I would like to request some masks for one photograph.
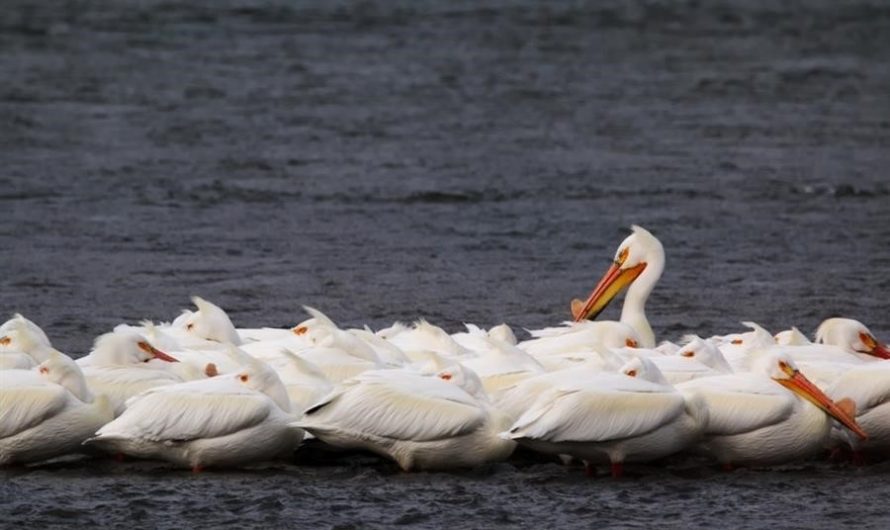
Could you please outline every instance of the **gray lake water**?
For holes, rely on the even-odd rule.
[[[0,7],[0,312],[20,311],[44,327],[59,348],[77,357],[87,352],[94,337],[123,321],[171,320],[195,293],[226,307],[238,327],[289,326],[303,319],[302,304],[318,307],[346,326],[382,326],[424,317],[455,332],[462,322],[535,328],[567,319],[569,299],[589,293],[632,223],[650,228],[663,242],[669,257],[665,274],[649,300],[648,313],[659,338],[733,332],[752,319],[775,331],[795,325],[809,335],[826,316],[844,315],[862,320],[884,341],[890,340],[890,5],[886,2],[599,2],[593,3],[459,2],[55,1],[5,0]],[[319,463],[305,454],[297,462],[229,472],[185,473],[157,463],[75,462],[0,472],[0,526],[10,528],[102,525],[150,527],[428,527],[724,527],[887,528],[887,463],[858,468],[819,461],[779,468],[728,473],[685,460],[629,469],[628,479],[586,478],[580,470],[528,458],[459,473],[398,473],[385,463],[356,456]],[[618,318],[618,303],[601,318]]]

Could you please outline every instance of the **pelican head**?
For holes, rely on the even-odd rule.
[[[28,325],[30,322],[13,319],[4,324],[5,329],[0,334],[0,353],[9,352],[24,353],[34,358],[36,362],[44,362],[48,357],[49,353],[52,349],[46,337],[39,328],[35,331],[32,327]]]
[[[631,285],[648,269],[655,271],[648,286],[650,290],[662,272],[664,261],[664,251],[661,242],[644,228],[635,225],[632,227],[633,233],[622,242],[616,252],[613,262],[585,302],[575,299],[572,303],[572,311],[575,322],[596,318],[605,307],[625,288]]]
[[[702,364],[723,373],[732,373],[732,369],[719,349],[712,341],[698,337],[693,337],[688,343],[678,350],[677,355],[700,362]]]
[[[774,335],[775,342],[779,345],[786,346],[798,346],[811,344],[807,337],[795,327],[791,327],[790,329],[779,332]]]
[[[885,344],[880,343],[864,324],[856,320],[844,318],[831,318],[822,322],[816,333],[817,342],[837,346],[851,353],[862,353],[885,359],[890,359],[890,348]]]
[[[303,336],[319,327],[324,328],[339,329],[337,325],[326,315],[320,311],[309,306],[303,306],[303,308],[311,317],[291,328],[291,332],[298,336]]]
[[[841,423],[864,440],[869,437],[856,422],[852,415],[844,410],[801,373],[790,356],[783,352],[769,352],[767,349],[767,353],[757,356],[751,367],[751,372],[763,373],[791,391],[810,402]]]
[[[187,332],[197,337],[207,340],[237,345],[241,345],[241,340],[229,317],[223,309],[197,296],[193,296],[192,301],[199,310],[194,312],[187,311],[174,321],[174,325],[184,328]]]
[[[488,336],[509,344],[516,345],[517,341],[516,337],[513,331],[505,322],[501,324],[493,327],[488,330]]]
[[[13,330],[21,330],[29,336],[33,342],[47,347],[51,346],[50,340],[42,329],[33,322],[18,313],[8,320],[0,326],[0,337],[6,336],[7,332]]]
[[[129,365],[147,362],[153,359],[157,359],[168,362],[179,362],[175,358],[151,345],[147,339],[141,334],[126,330],[121,330],[115,332],[107,333],[97,338],[91,355],[97,364],[112,365]]]
[[[240,369],[231,376],[239,383],[253,390],[264,394],[270,398],[285,412],[291,412],[291,403],[285,387],[276,371],[266,363],[253,357],[231,345],[232,350],[238,350],[236,356],[244,362]]]
[[[456,362],[436,373],[436,377],[455,385],[461,388],[469,394],[482,401],[487,402],[488,398],[481,380],[475,371]]]
[[[618,371],[627,376],[648,381],[653,383],[670,386],[669,382],[665,379],[661,371],[650,359],[643,357],[635,356],[625,363]]]
[[[36,369],[43,378],[51,382],[64,387],[80,400],[86,402],[92,401],[92,395],[89,390],[83,374],[79,366],[71,358],[64,354],[55,350],[51,350],[47,360],[43,361]]]

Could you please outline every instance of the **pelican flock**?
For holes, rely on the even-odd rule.
[[[518,446],[564,462],[579,461],[592,473],[601,464],[620,477],[626,464],[650,462],[679,454],[726,467],[783,464],[830,454],[848,456],[856,464],[890,456],[890,349],[857,320],[830,317],[820,325],[812,341],[796,327],[773,334],[752,321],[743,323],[750,330],[709,337],[688,335],[675,342],[657,340],[644,308],[665,267],[664,246],[648,231],[635,225],[588,299],[571,301],[571,322],[529,332],[524,341],[505,323],[488,329],[472,324],[453,334],[425,320],[378,329],[344,329],[318,310],[306,307],[308,318],[290,328],[237,328],[223,309],[197,296],[192,299],[195,306],[167,323],[122,324],[96,339],[92,351],[76,361],[54,348],[47,333],[19,313],[0,326],[0,465],[35,464],[70,455],[163,460],[191,470],[232,467],[288,457],[310,440],[333,451],[366,450],[391,460],[404,470],[443,470],[507,460]],[[623,290],[627,290],[619,322],[593,320]]]

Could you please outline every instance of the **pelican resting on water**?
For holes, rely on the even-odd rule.
[[[537,451],[554,454],[567,454],[581,459],[590,464],[610,463],[613,477],[622,476],[624,462],[647,462],[681,451],[697,440],[707,422],[708,411],[701,399],[694,395],[682,395],[666,382],[654,364],[646,358],[635,358],[624,365],[618,373],[565,373],[546,391],[542,393],[532,405],[503,436]]]
[[[273,459],[290,454],[302,440],[303,430],[289,425],[297,418],[289,412],[291,405],[286,389],[274,371],[267,364],[250,359],[239,372],[183,383],[152,388],[128,400],[126,409],[118,418],[104,426],[86,442],[111,453],[119,453],[140,458],[160,459],[198,471],[208,467],[229,467]]]
[[[94,397],[88,388],[79,367],[70,358],[59,352],[53,352],[36,368],[29,370],[0,370],[0,465],[37,462],[80,451],[82,442],[113,418],[113,408],[104,396]]]
[[[305,417],[294,425],[305,429],[321,440],[335,447],[368,450],[394,460],[404,470],[428,470],[470,467],[488,462],[504,460],[512,453],[516,443],[498,437],[498,433],[508,426],[511,419],[449,381],[453,375],[449,372],[437,378],[400,370],[380,370],[367,372],[343,384],[340,389],[306,411]]]
[[[768,351],[752,358],[749,372],[695,379],[676,386],[683,394],[700,396],[707,406],[708,418],[699,450],[727,466],[738,464],[771,464],[784,463],[808,457],[826,448],[831,426],[830,417],[835,419],[863,440],[869,437],[852,416],[851,403],[837,404],[803,375],[788,355],[780,352]]]

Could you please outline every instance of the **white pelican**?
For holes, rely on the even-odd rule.
[[[825,448],[831,426],[829,416],[833,417],[862,438],[867,438],[866,434],[847,411],[830,399],[801,373],[788,355],[778,351],[766,351],[750,358],[750,372],[696,379],[677,385],[678,389],[687,394],[700,396],[706,401],[709,417],[700,449],[728,467],[734,464],[763,464],[784,463],[810,456]]]
[[[54,351],[48,339],[41,329],[17,313],[13,318],[3,324],[0,334],[0,370],[7,369],[29,369],[48,359],[53,351]]]
[[[856,409],[855,413],[856,421],[870,437],[866,440],[861,440],[840,429],[834,429],[832,434],[835,439],[845,441],[854,451],[853,458],[855,463],[864,460],[864,453],[874,453],[890,457],[890,362],[884,361],[857,366],[845,371],[826,389],[826,393],[835,400],[850,399],[855,403]]]
[[[282,349],[281,353],[285,359],[271,364],[278,374],[287,391],[292,407],[293,412],[302,414],[304,410],[317,403],[334,389],[333,385],[317,365],[286,349]]]
[[[668,382],[675,385],[693,379],[726,374],[734,372],[731,367],[714,344],[707,340],[696,338],[679,349],[677,353],[673,355],[653,356],[649,358],[659,369]]]
[[[396,348],[367,330],[342,330],[329,318],[318,310],[305,306],[303,307],[312,316],[291,329],[291,333],[278,339],[254,342],[243,346],[243,350],[253,356],[269,361],[280,360],[282,349],[299,352],[309,349],[320,349],[339,350],[354,358],[363,360],[375,366],[382,365],[400,365],[408,359]],[[380,357],[386,357],[385,361]]]
[[[403,470],[447,469],[474,466],[488,462],[506,459],[513,451],[516,443],[498,438],[498,433],[509,425],[509,418],[476,399],[458,386],[441,378],[425,376],[402,370],[381,370],[365,373],[347,382],[320,403],[307,410],[303,419],[295,423],[326,443],[339,448],[366,449],[396,461]]]
[[[242,338],[253,342],[273,342],[285,340],[294,336],[301,337],[316,326],[322,326],[338,328],[335,322],[322,312],[314,308],[307,306],[302,307],[311,316],[296,325],[286,329],[270,328],[267,327],[255,329],[238,329],[237,331]],[[288,347],[286,344],[281,347]]]
[[[224,310],[218,306],[197,296],[193,296],[191,300],[198,310],[194,311],[186,310],[167,328],[167,332],[178,332],[174,337],[186,348],[217,347],[214,343],[223,344],[232,344],[238,346],[242,344],[241,338],[231,320]]]
[[[160,459],[197,471],[210,467],[232,467],[284,456],[295,450],[303,436],[303,431],[288,425],[297,418],[290,413],[290,402],[285,387],[274,371],[267,364],[254,360],[250,360],[238,373],[150,389],[130,399],[123,414],[100,429],[88,442],[108,451],[121,453],[139,458]]]
[[[514,345],[486,336],[477,346],[484,347],[484,350],[477,350],[480,356],[460,361],[462,365],[476,373],[482,381],[485,391],[489,394],[493,394],[523,379],[535,376],[545,372],[544,367],[533,357]]]
[[[51,348],[50,340],[44,331],[36,324],[19,313],[15,313],[12,318],[0,325],[0,337],[4,336],[9,331],[15,329],[26,329],[34,342]]]
[[[535,404],[539,397],[565,381],[590,379],[598,377],[602,372],[616,372],[626,361],[616,355],[605,361],[601,358],[591,358],[572,362],[569,367],[555,370],[533,377],[518,381],[512,386],[503,389],[492,397],[495,406],[510,417],[514,422]]]
[[[424,358],[415,362],[405,369],[416,371],[418,374],[429,376],[433,375],[441,379],[459,387],[472,396],[484,403],[490,403],[489,396],[485,389],[481,378],[475,372],[456,360],[450,359],[431,351],[423,353],[419,352],[416,354]]]
[[[697,440],[707,420],[708,412],[702,400],[693,395],[685,396],[678,392],[665,381],[653,363],[648,358],[635,358],[624,365],[619,373],[582,374],[564,377],[542,395],[515,423],[504,436],[537,451],[553,454],[566,454],[582,459],[589,464],[610,463],[613,477],[621,477],[624,462],[646,462],[667,456],[682,450]]]
[[[348,333],[358,338],[373,349],[376,355],[385,365],[393,367],[399,367],[404,365],[410,363],[410,358],[399,348],[385,339],[377,335],[369,329],[348,329]]]
[[[300,357],[314,364],[332,384],[337,384],[367,371],[386,368],[381,362],[374,362],[354,355],[340,348],[314,347],[293,352]]]
[[[816,333],[816,339],[818,343],[840,347],[849,353],[857,355],[868,360],[868,357],[862,357],[864,355],[885,359],[890,359],[890,349],[884,344],[880,343],[864,324],[853,319],[831,318],[822,322]]]
[[[53,351],[48,355],[48,359],[32,370],[6,370],[0,374],[3,383],[0,387],[0,465],[37,462],[80,450],[82,442],[113,417],[113,409],[104,396],[93,398],[76,363],[63,354]]]
[[[862,323],[850,319],[832,318],[824,321],[817,331],[817,343],[810,343],[794,346],[773,346],[769,349],[785,352],[795,361],[803,373],[817,384],[826,387],[847,371],[861,365],[872,365],[881,364],[881,358],[890,357],[890,350],[880,343]]]
[[[572,315],[576,322],[595,318],[622,289],[629,286],[623,305],[620,321],[634,328],[639,334],[641,347],[654,348],[656,344],[654,333],[645,314],[645,302],[664,270],[665,255],[662,243],[648,231],[634,224],[633,233],[620,244],[612,264],[588,298],[586,302],[576,299],[572,301]]]
[[[377,332],[381,336],[399,348],[412,360],[418,360],[417,353],[432,351],[451,358],[473,357],[474,353],[460,344],[443,329],[424,320],[418,320],[411,328],[398,324]]]
[[[511,345],[516,345],[518,342],[511,328],[505,323],[493,327],[487,331],[474,324],[465,323],[466,332],[451,333],[451,337],[462,346],[467,349],[473,351],[486,350],[489,346],[487,339],[492,338]]]
[[[791,327],[790,329],[779,332],[774,335],[775,343],[781,346],[799,346],[813,344],[797,327]]]
[[[593,322],[586,321],[575,323],[570,323],[566,326],[530,331],[534,338],[518,343],[517,347],[539,358],[552,355],[569,354],[587,351],[597,351],[601,352],[612,348],[629,347],[637,347],[642,340],[637,331],[631,326],[621,322],[607,321]]]
[[[735,333],[719,336],[713,336],[707,339],[716,345],[727,362],[737,371],[745,371],[749,355],[753,352],[776,345],[775,340],[771,333],[755,322],[743,321],[743,325],[751,329],[751,331],[742,333]]]
[[[123,411],[127,399],[149,388],[183,382],[182,378],[172,371],[165,369],[164,364],[178,360],[152,346],[141,334],[125,331],[104,334],[96,339],[93,351],[87,356],[77,361],[82,368],[87,383],[94,393],[108,395],[117,416]]]

